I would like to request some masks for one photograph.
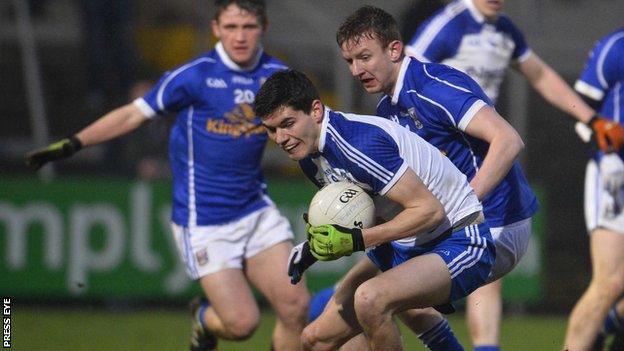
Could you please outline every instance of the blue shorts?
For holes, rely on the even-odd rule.
[[[485,284],[495,261],[495,246],[487,223],[477,225],[473,225],[463,228],[452,233],[441,241],[431,245],[409,246],[392,242],[380,245],[367,252],[368,256],[381,271],[386,271],[415,257],[430,253],[434,253],[440,256],[446,263],[452,278],[450,303],[468,295],[473,291]]]

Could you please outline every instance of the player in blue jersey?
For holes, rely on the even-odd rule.
[[[624,214],[624,151],[619,148],[624,142],[624,133],[621,133],[618,144],[612,144],[609,152],[595,151],[587,166],[585,184],[585,219],[590,238],[592,265],[592,279],[588,288],[576,305],[570,317],[565,343],[566,350],[588,350],[596,338],[606,317],[604,328],[605,332],[623,332],[622,320],[624,305],[621,301],[609,311],[609,309],[624,291]],[[624,124],[624,27],[601,39],[593,49],[586,65],[575,85],[575,89],[606,118],[620,125]]]
[[[215,348],[216,337],[231,340],[248,339],[258,326],[260,313],[249,284],[253,284],[268,300],[276,311],[277,319],[272,341],[275,350],[297,350],[301,348],[300,335],[306,322],[306,314],[309,295],[304,284],[290,285],[285,265],[292,247],[292,233],[288,221],[279,212],[267,195],[260,164],[267,137],[260,120],[253,112],[253,102],[255,94],[264,80],[274,73],[287,68],[283,63],[263,52],[260,41],[267,27],[265,6],[262,0],[216,0],[216,17],[212,22],[213,34],[220,39],[213,50],[165,74],[146,95],[105,115],[75,135],[28,155],[27,161],[36,168],[49,161],[67,157],[84,147],[101,143],[132,131],[144,123],[170,112],[177,114],[169,139],[170,162],[173,175],[173,195],[172,226],[181,257],[191,278],[199,281],[208,300],[194,303],[194,328],[191,350],[210,350]]]
[[[476,193],[483,202],[485,216],[497,246],[497,258],[495,266],[488,281],[495,282],[514,268],[526,251],[530,238],[532,217],[538,207],[536,199],[516,159],[523,146],[523,142],[517,133],[493,108],[490,100],[476,82],[467,75],[458,70],[445,65],[426,63],[405,56],[396,23],[391,15],[378,8],[368,6],[359,9],[344,21],[337,34],[337,41],[353,75],[362,83],[367,92],[384,94],[378,105],[376,114],[394,120],[422,137],[440,150],[467,176]],[[498,325],[500,314],[500,303],[490,311],[494,319],[479,321],[484,324]],[[469,310],[475,305],[484,304],[480,296],[476,302],[472,294],[468,299]],[[479,341],[474,344],[493,346],[498,344],[498,332],[494,340],[487,342]],[[475,317],[469,314],[469,325],[473,327]],[[498,282],[494,288],[499,291]]]
[[[334,260],[357,251],[366,251],[368,258],[349,271],[339,285],[336,292],[322,314],[304,330],[302,337],[304,348],[312,350],[334,349],[357,334],[363,332],[372,350],[402,350],[401,338],[392,316],[408,309],[445,305],[465,296],[485,282],[491,270],[495,254],[488,226],[483,222],[482,207],[464,175],[434,147],[402,126],[382,118],[336,112],[323,105],[315,88],[304,74],[292,70],[273,74],[260,89],[255,100],[255,113],[261,117],[270,137],[294,160],[298,160],[305,174],[318,186],[342,180],[352,181],[375,196],[377,213],[399,206],[398,210],[385,218],[386,222],[369,228],[351,229],[329,224],[309,227],[307,241],[293,249],[293,259],[289,263],[289,272],[301,263],[298,257],[314,258],[323,261]],[[461,349],[460,345],[446,344],[447,351]]]
[[[567,84],[557,73],[529,48],[522,33],[506,15],[500,13],[504,4],[504,0],[456,0],[440,10],[423,23],[405,48],[406,53],[424,62],[434,62],[446,64],[467,73],[480,85],[493,102],[497,100],[501,83],[509,66],[519,71],[535,89],[541,95],[552,105],[569,114],[579,121],[591,125],[598,133],[600,140],[613,140],[617,138],[611,130],[605,127],[608,121],[598,116]],[[468,299],[467,319],[473,343],[478,346],[495,346],[499,344],[500,324],[502,305],[500,295],[500,281],[480,289]]]

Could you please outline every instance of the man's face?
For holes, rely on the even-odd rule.
[[[497,18],[498,14],[503,8],[504,0],[473,0],[474,4],[478,11],[482,13],[488,20],[493,20]]]
[[[322,120],[323,110],[322,105],[319,100],[315,100],[311,113],[307,114],[302,111],[295,110],[290,106],[279,109],[272,114],[264,118],[262,122],[267,130],[269,138],[281,147],[288,155],[293,160],[297,161],[305,158],[311,154],[318,152],[318,143],[320,132],[320,123]]]
[[[236,64],[243,67],[247,67],[252,64],[255,57],[259,49],[261,36],[263,35],[264,29],[258,17],[254,14],[240,8],[235,4],[231,4],[219,15],[218,19],[212,21],[212,30],[215,36],[220,39],[227,54]]]
[[[395,84],[398,72],[395,68],[397,61],[401,56],[396,54],[390,47],[383,48],[377,39],[366,36],[362,36],[356,44],[353,40],[344,42],[341,47],[341,52],[343,57],[347,63],[352,74],[355,77],[361,82],[365,90],[369,93],[376,93],[383,92],[387,94],[391,94]]]

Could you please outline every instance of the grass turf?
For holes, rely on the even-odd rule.
[[[13,307],[12,316],[12,345],[14,350],[80,351],[117,350],[129,351],[140,350],[188,350],[189,318],[185,311],[155,309],[151,310],[121,311],[117,312],[99,309],[42,309],[32,308],[22,309]],[[506,350],[558,350],[561,346],[565,330],[565,317],[537,316],[508,316],[504,321],[502,332],[502,348]],[[268,350],[274,317],[272,313],[264,312],[262,316],[261,325],[252,338],[246,342],[236,343],[220,341],[220,351],[243,351]],[[459,313],[450,319],[451,325],[464,346],[470,350],[463,314]],[[425,350],[416,336],[403,330],[407,350]]]

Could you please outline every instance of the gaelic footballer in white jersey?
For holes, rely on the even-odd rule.
[[[405,48],[406,54],[414,57],[421,61],[442,63],[456,68],[471,76],[483,89],[492,101],[496,101],[499,94],[499,88],[509,64],[513,61],[521,62],[528,58],[531,53],[520,30],[514,24],[509,17],[499,13],[497,20],[493,22],[487,20],[475,7],[473,0],[456,0],[439,11],[422,24]]]
[[[441,225],[429,232],[417,233],[367,251],[368,256],[382,270],[387,270],[414,256],[431,251],[438,252],[446,261],[455,283],[451,301],[465,296],[482,283],[489,273],[494,255],[489,228],[485,224],[471,225],[481,213],[482,207],[464,175],[434,147],[413,133],[393,122],[374,116],[365,116],[335,112],[326,107],[319,141],[319,153],[300,161],[300,165],[306,176],[318,186],[347,179],[373,194],[378,212],[388,215],[386,207],[390,207],[390,214],[396,214],[395,204],[384,198],[384,194],[389,190],[408,168],[413,170],[427,187],[442,202],[447,218]],[[450,240],[455,237],[462,237],[471,242],[465,250],[436,248],[439,239],[451,233]],[[471,283],[458,277],[463,270],[476,272],[479,277]],[[464,256],[465,260],[457,259],[457,256]],[[449,255],[441,253],[449,250]],[[393,250],[397,253],[389,254]]]

